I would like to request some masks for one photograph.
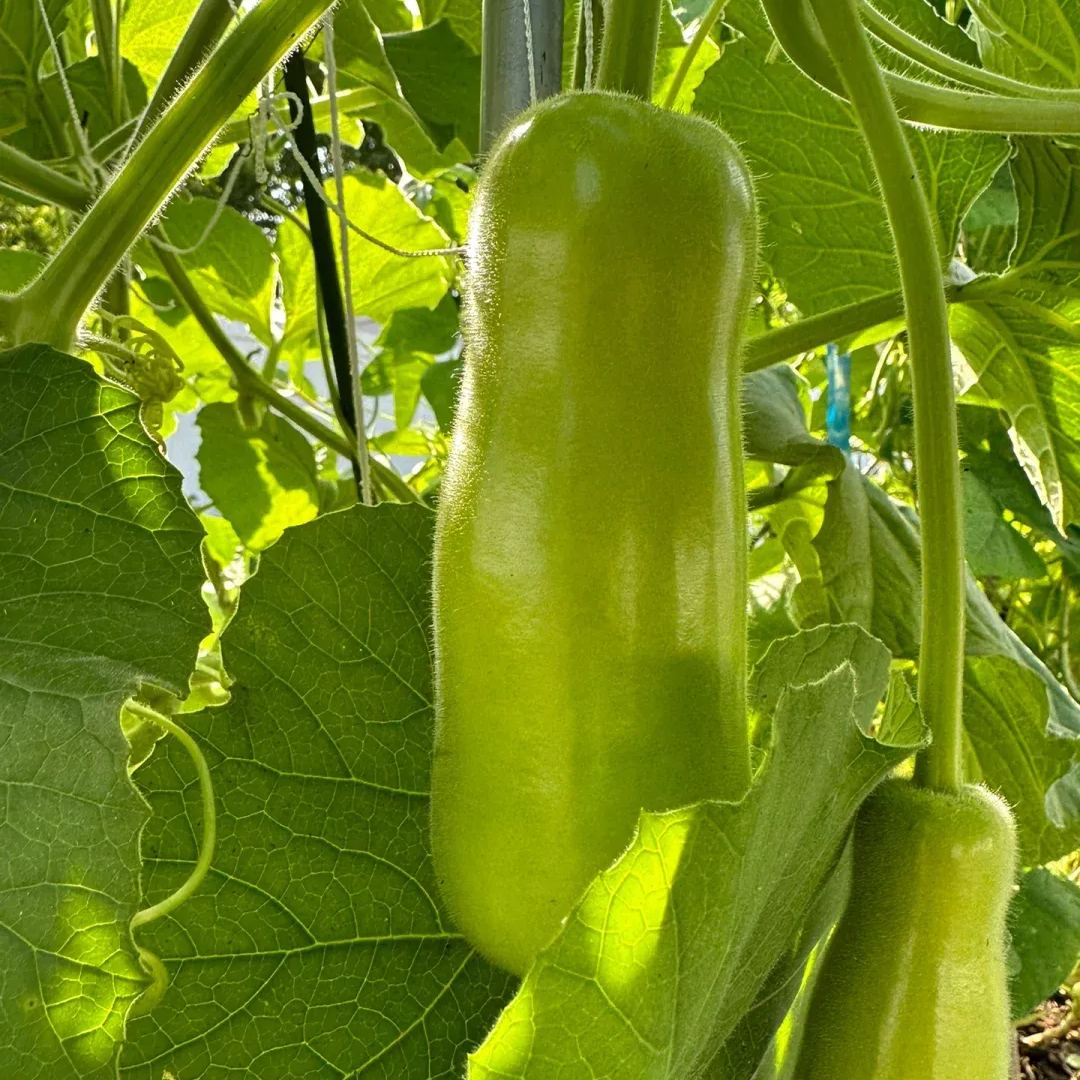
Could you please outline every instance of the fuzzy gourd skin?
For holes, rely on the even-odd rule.
[[[595,875],[626,849],[641,809],[662,810],[709,797],[739,797],[748,781],[745,741],[746,514],[739,407],[740,335],[751,292],[756,231],[751,181],[738,151],[715,126],[612,93],[584,92],[552,99],[519,118],[486,162],[470,221],[464,379],[447,473],[440,497],[435,560],[436,731],[432,787],[432,845],[440,890],[458,926],[483,954],[512,972],[523,973]]]
[[[982,787],[966,786],[959,794],[934,791],[896,780],[886,782],[860,809],[854,832],[852,892],[844,914],[828,946],[814,988],[795,1077],[804,1080],[1007,1080],[1012,1072],[1006,962],[1005,916],[1014,881],[1016,850],[1014,822],[1005,804]]]

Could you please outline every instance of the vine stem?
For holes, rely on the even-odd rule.
[[[889,72],[883,76],[895,102],[895,108],[906,121],[939,128],[1009,134],[1060,135],[1080,135],[1080,103],[1072,100],[1010,97],[972,92],[934,85]],[[809,0],[761,0],[777,40],[792,61],[809,77],[834,94],[845,96],[844,80],[833,61],[822,35],[820,8],[814,0],[818,21],[814,19]]]
[[[900,27],[864,0],[860,6],[861,16],[867,28],[884,43],[908,59],[914,61],[941,76],[989,93],[1017,97],[1027,97],[1048,100],[1067,100],[1080,101],[1080,91],[1040,86],[1019,81],[986,69],[969,64],[941,51]]]
[[[647,100],[651,100],[659,33],[660,0],[608,0],[606,6],[602,47],[596,81],[598,87],[631,94]]]
[[[916,759],[915,779],[924,786],[954,791],[962,785],[962,697],[964,646],[965,582],[958,442],[946,300],[941,275],[941,262],[930,211],[900,119],[859,17],[857,0],[810,0],[867,145],[884,202],[898,258],[907,321],[915,424],[917,494],[922,526],[922,613],[918,679],[919,704],[933,734],[932,744]]]
[[[694,61],[719,18],[722,14],[729,0],[712,0],[711,5],[702,18],[691,41],[686,48],[670,85],[663,104],[665,108],[673,108]]]
[[[167,897],[157,903],[135,913],[130,924],[133,930],[173,912],[195,892],[204,880],[211,864],[216,843],[216,808],[212,781],[208,764],[199,746],[187,731],[167,717],[136,701],[129,701],[126,706],[131,713],[158,726],[177,739],[191,758],[198,776],[203,812],[203,828],[198,857],[194,868],[182,885]]]
[[[253,87],[279,61],[329,8],[334,0],[264,0],[244,18],[241,31],[227,36],[182,92],[162,114],[39,277],[17,297],[0,305],[0,320],[14,344],[37,341],[70,350],[82,318],[133,243],[161,209]]]
[[[351,440],[327,425],[295,402],[281,393],[255,371],[218,323],[175,254],[167,249],[154,247],[159,261],[183,302],[232,372],[238,388],[248,392],[264,401],[268,407],[349,461],[354,461],[355,447]],[[370,457],[372,477],[381,492],[403,502],[420,502],[420,498],[397,472],[376,458]]]

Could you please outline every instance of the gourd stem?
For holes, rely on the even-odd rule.
[[[884,77],[902,119],[908,122],[946,129],[1016,134],[1067,135],[1080,134],[1080,102],[1059,98],[1005,97],[934,85],[889,72]],[[808,0],[761,0],[777,40],[790,59],[809,77],[838,96],[845,96],[844,80],[831,59],[820,28],[812,13]]]
[[[1080,101],[1080,91],[1040,86],[1019,81],[986,69],[967,63],[941,51],[898,26],[869,3],[863,2],[860,6],[860,12],[865,25],[876,37],[906,58],[914,61],[941,76],[989,93],[1015,97],[1026,97],[1050,100],[1069,100]]]
[[[265,0],[244,17],[241,31],[227,36],[192,80],[160,117],[43,272],[19,297],[19,312],[14,331],[15,343],[38,341],[69,350],[82,317],[131,246],[204,153],[213,138],[262,78],[332,4],[334,0]]]
[[[602,46],[596,84],[600,88],[625,92],[651,101],[659,32],[660,0],[607,0]]]
[[[40,162],[6,143],[0,142],[0,180],[25,193],[78,213],[84,211],[92,199],[91,192],[83,183]]]
[[[693,37],[684,52],[678,68],[669,87],[663,104],[665,108],[673,108],[693,63],[705,41],[723,12],[729,0],[712,0],[710,7],[702,17]]]
[[[946,301],[942,282],[941,261],[928,203],[892,98],[858,16],[857,0],[811,0],[869,151],[890,224],[898,260],[906,313],[913,389],[917,481],[922,537],[922,596],[918,683],[919,702],[934,739],[916,762],[916,781],[927,787],[956,791],[962,784],[962,699],[964,644],[965,576],[957,428]]]

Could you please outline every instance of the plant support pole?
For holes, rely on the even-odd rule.
[[[858,15],[857,0],[812,0],[822,31],[868,147],[885,206],[897,254],[907,319],[914,406],[917,492],[922,532],[922,604],[918,678],[919,704],[932,732],[932,744],[916,760],[916,781],[928,787],[955,791],[962,786],[962,700],[966,590],[957,429],[947,312],[939,254],[929,207],[902,125]]]
[[[484,0],[481,87],[481,152],[486,153],[510,121],[533,103],[558,93],[561,86],[563,23],[563,0]],[[532,72],[530,77],[529,53],[532,57]]]

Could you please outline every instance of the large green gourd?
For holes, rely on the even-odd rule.
[[[640,809],[665,809],[709,797],[739,797],[749,779],[745,732],[746,530],[739,405],[740,333],[751,295],[755,226],[751,181],[738,151],[715,126],[615,93],[587,92],[557,97],[521,116],[484,165],[470,222],[465,330],[465,372],[449,464],[440,499],[435,564],[437,715],[432,800],[434,857],[440,888],[457,924],[483,954],[519,974],[552,937],[589,881],[628,846]]]
[[[860,809],[854,832],[852,894],[828,946],[814,988],[794,1078],[808,1080],[1009,1080],[1011,1059],[1006,960],[1005,915],[1013,887],[1016,852],[1015,829],[1010,812],[1001,800],[980,786],[967,786],[958,793],[929,790],[896,779],[885,783]]]

